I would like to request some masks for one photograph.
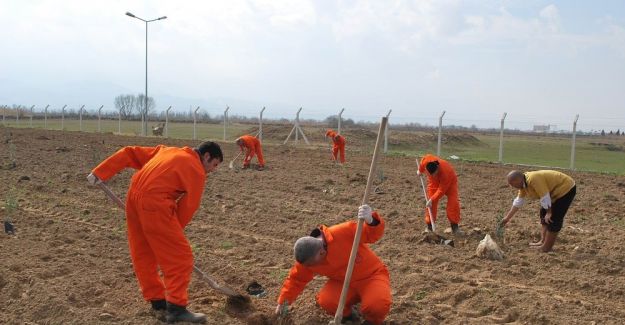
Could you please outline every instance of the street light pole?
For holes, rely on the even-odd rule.
[[[145,22],[146,47],[145,48],[145,90],[144,107],[142,113],[142,135],[145,136],[147,135],[147,123],[148,101],[148,23],[159,20],[166,19],[168,16],[164,16],[154,19],[150,20],[146,20],[136,16],[130,12],[126,12],[127,16],[138,19]]]

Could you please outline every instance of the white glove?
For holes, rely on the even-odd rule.
[[[421,176],[422,173],[421,173],[419,169],[417,169],[417,176]]]
[[[358,210],[358,219],[360,219],[364,220],[367,224],[371,224],[373,222],[372,211],[371,207],[365,204],[365,205],[360,206]]]
[[[430,199],[428,199],[426,203],[426,207],[430,208],[431,206],[432,208],[432,200]]]
[[[96,176],[92,173],[90,173],[87,177],[88,182],[92,185],[96,185],[102,183],[102,181]]]

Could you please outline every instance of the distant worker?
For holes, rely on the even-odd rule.
[[[206,315],[199,313],[192,313],[186,309],[188,302],[188,288],[194,263],[192,250],[183,230],[198,209],[205,186],[205,181],[208,174],[216,169],[223,160],[222,152],[218,144],[211,142],[205,142],[194,148],[186,147],[180,148],[161,145],[154,147],[127,146],[121,149],[98,165],[86,178],[93,185],[108,180],[127,167],[138,170],[132,177],[126,200],[126,220],[130,253],[135,273],[144,299],[150,302],[154,311],[166,311],[166,322],[181,321],[199,323],[206,321]]]
[[[349,258],[357,227],[357,222],[349,221],[330,227],[321,225],[314,229],[309,236],[299,238],[295,243],[294,248],[295,265],[291,269],[280,292],[276,309],[276,313],[280,313],[283,304],[292,305],[308,283],[317,275],[326,276],[328,280],[316,296],[317,304],[330,315],[334,315],[338,306]],[[385,226],[383,219],[367,205],[359,206],[358,218],[365,221],[354,267],[346,298],[343,314],[343,320],[354,320],[358,317],[352,313],[352,306],[360,302],[360,312],[366,324],[382,324],[388,313],[392,304],[389,273],[386,267],[376,254],[367,245],[375,242],[382,237]]]
[[[428,180],[427,185],[427,193],[428,199],[426,203],[425,220],[428,231],[432,231],[432,222],[435,222],[437,218],[437,210],[439,201],[444,195],[447,196],[447,204],[446,209],[447,217],[450,223],[453,234],[460,235],[465,234],[459,229],[460,217],[460,206],[458,193],[458,180],[455,171],[449,162],[434,155],[427,154],[422,157],[421,161],[417,158],[418,169],[417,174],[420,175],[427,171]],[[431,208],[433,216],[430,216],[427,207]]]
[[[502,225],[507,225],[514,215],[525,202],[526,198],[532,199],[540,201],[540,208],[539,212],[540,222],[542,226],[540,240],[529,245],[539,248],[542,252],[550,252],[563,225],[563,220],[576,194],[576,185],[574,180],[569,176],[561,172],[550,170],[541,170],[523,173],[519,171],[514,170],[507,174],[507,181],[509,185],[519,190],[517,196],[514,200],[511,208],[502,221]]]
[[[340,155],[340,163],[345,163],[345,146],[346,142],[345,138],[334,131],[332,130],[327,130],[326,135],[326,137],[328,137],[332,139],[333,143],[332,154],[333,152],[333,161],[337,161],[339,153]]]
[[[251,135],[244,135],[236,139],[236,142],[242,152],[245,151],[245,156],[243,164],[243,169],[246,169],[250,167],[250,163],[253,157],[257,154],[258,165],[257,170],[263,170],[264,168],[265,162],[263,158],[262,148],[259,139]]]

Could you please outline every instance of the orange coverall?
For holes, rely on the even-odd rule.
[[[327,255],[324,261],[314,266],[306,266],[298,262],[292,267],[283,285],[277,302],[281,304],[286,300],[290,306],[316,274],[330,278],[317,295],[317,304],[329,314],[334,315],[337,309],[351,250],[357,227],[356,221],[349,221],[330,227],[321,225],[310,234],[314,237],[323,236],[326,244]],[[390,310],[391,300],[390,278],[387,268],[375,253],[368,247],[367,243],[374,243],[382,237],[385,227],[384,220],[375,211],[372,216],[380,223],[374,226],[364,223],[362,235],[342,316],[349,316],[352,304],[361,303],[361,311],[365,319],[376,324],[381,324]]]
[[[264,167],[265,162],[263,158],[262,150],[260,141],[256,137],[249,135],[245,135],[238,138],[242,140],[243,144],[241,147],[242,151],[244,146],[247,149],[245,158],[244,159],[244,168],[250,165],[251,160],[256,153],[258,159],[259,167]]]
[[[326,137],[330,137],[332,139],[333,143],[333,150],[332,148],[333,156],[333,160],[337,160],[339,152],[340,154],[340,161],[341,163],[345,163],[345,145],[346,141],[344,137],[338,134],[334,131],[329,129],[326,133]]]
[[[125,168],[139,169],[132,177],[126,200],[126,210],[129,247],[135,273],[145,300],[151,301],[164,299],[176,305],[185,306],[189,303],[187,290],[193,267],[193,257],[191,248],[183,230],[199,206],[205,183],[206,174],[198,153],[191,147],[178,148],[159,145],[155,147],[143,147],[129,146],[121,149],[98,165],[92,172],[102,181],[106,181]],[[163,279],[159,276],[158,267],[163,275]]]
[[[458,182],[456,174],[450,163],[434,155],[427,154],[422,159],[419,166],[419,172],[428,174],[428,181],[427,190],[428,198],[432,200],[432,206],[431,208],[434,220],[436,220],[438,203],[444,194],[447,196],[447,206],[446,210],[448,220],[454,224],[459,224],[460,220],[460,206],[458,194]],[[426,165],[430,162],[439,161],[437,173],[433,176],[426,172]],[[425,218],[425,222],[430,224],[430,216],[426,208]]]

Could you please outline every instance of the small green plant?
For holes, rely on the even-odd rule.
[[[14,215],[18,207],[17,196],[14,188],[11,188],[7,193],[5,199],[4,205],[5,215],[5,221],[7,221],[11,222]]]
[[[234,244],[233,243],[228,241],[224,241],[223,243],[222,241],[221,247],[224,249],[228,250],[233,248],[234,246]]]
[[[503,240],[504,236],[505,228],[503,224],[502,223],[504,218],[504,214],[502,213],[500,213],[497,218],[496,223],[495,230],[495,234],[494,234],[496,238]]]
[[[428,293],[424,290],[422,290],[414,294],[414,299],[415,301],[419,301],[425,298],[427,294]]]

